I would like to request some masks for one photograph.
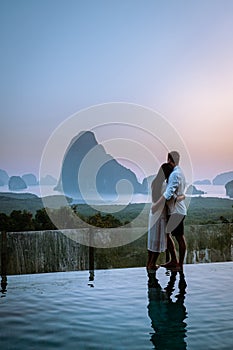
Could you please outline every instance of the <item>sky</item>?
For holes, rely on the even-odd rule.
[[[184,142],[192,163],[194,179],[213,179],[218,173],[233,170],[233,44],[233,0],[116,0],[0,0],[0,107],[1,127],[0,150],[0,168],[6,170],[9,175],[21,175],[25,173],[33,173],[38,176],[43,150],[54,131],[72,115],[91,106],[115,102],[122,102],[144,106],[161,114],[174,128]]]

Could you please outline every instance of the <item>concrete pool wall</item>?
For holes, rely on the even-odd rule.
[[[2,275],[28,274],[35,273],[73,271],[90,269],[90,265],[96,269],[123,267],[136,267],[145,266],[147,257],[147,234],[131,243],[123,246],[112,248],[91,248],[87,245],[80,244],[69,238],[60,231],[33,231],[31,232],[0,232],[0,266]],[[186,263],[213,262],[233,261],[233,224],[209,224],[207,225],[189,225],[185,227],[185,234],[187,245]],[[161,260],[165,259],[165,255],[161,255]]]

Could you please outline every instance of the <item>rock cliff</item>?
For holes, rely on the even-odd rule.
[[[117,195],[118,190],[117,185],[121,183],[126,193],[131,188],[134,193],[144,193],[144,186],[138,182],[135,174],[130,170],[118,163],[111,155],[107,154],[103,146],[97,143],[94,133],[87,131],[85,131],[74,137],[69,146],[63,159],[62,168],[59,180],[55,190],[60,191],[63,189],[64,194],[76,198],[83,198],[83,194],[90,195],[97,193],[100,195]],[[122,180],[126,180],[126,182],[122,182]],[[126,184],[130,183],[130,187]]]
[[[7,172],[4,170],[0,169],[0,186],[2,186],[7,185],[9,180],[9,176]]]
[[[226,195],[230,197],[231,198],[233,198],[233,180],[229,182],[225,185],[226,191]]]
[[[24,174],[22,177],[22,178],[28,187],[29,186],[34,186],[38,185],[38,182],[36,176],[33,174]]]
[[[222,173],[216,176],[213,180],[213,185],[224,185],[228,182],[232,180],[233,180],[233,171],[229,171],[229,172]]]
[[[200,190],[198,190],[195,186],[191,185],[189,186],[188,187],[186,191],[186,194],[193,195],[201,195],[205,193],[204,191]]]
[[[27,187],[27,186],[24,180],[19,176],[11,176],[8,183],[9,190],[13,191],[15,190],[19,190],[26,189]]]

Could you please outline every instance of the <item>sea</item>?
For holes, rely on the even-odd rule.
[[[9,191],[8,186],[0,186],[0,193],[6,192],[15,193],[29,193],[37,195],[38,197],[42,197],[56,195],[60,195],[61,193],[57,191],[54,191],[54,186],[30,186],[26,189],[19,191]],[[105,197],[103,200],[109,204],[115,204],[138,203],[149,203],[151,200],[151,196],[144,194],[135,194],[131,195],[121,195],[117,198]],[[199,190],[205,191],[203,195],[192,195],[192,197],[209,197],[224,198],[231,199],[226,194],[226,190],[224,185],[194,185]],[[94,198],[90,198],[91,201]],[[75,199],[74,202],[78,202]]]

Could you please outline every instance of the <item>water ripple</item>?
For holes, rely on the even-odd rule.
[[[233,263],[221,263],[217,264],[185,265],[185,279],[187,284],[184,288],[185,292],[182,295],[182,280],[179,274],[173,276],[165,274],[165,269],[159,269],[157,275],[157,283],[148,289],[146,272],[144,268],[105,270],[95,271],[94,289],[88,286],[88,271],[76,272],[18,276],[9,276],[6,297],[0,299],[1,316],[0,321],[0,341],[1,349],[64,349],[114,349],[118,350],[125,349],[143,350],[150,349],[184,349],[213,349],[230,350],[232,346],[233,319],[231,282],[233,275]]]

